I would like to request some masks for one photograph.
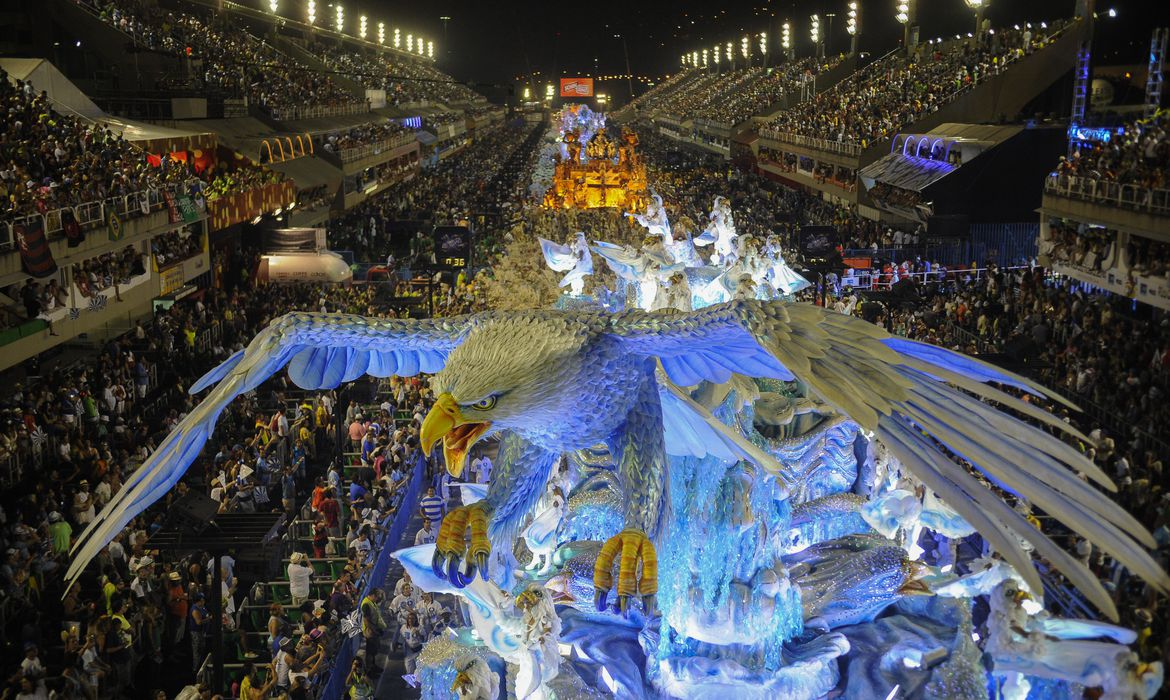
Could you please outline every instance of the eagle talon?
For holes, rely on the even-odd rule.
[[[442,521],[436,544],[436,550],[432,563],[432,568],[437,576],[450,582],[458,588],[464,588],[472,582],[478,572],[486,576],[490,550],[490,543],[487,536],[487,516],[483,507],[477,504],[453,508]],[[465,558],[467,563],[465,574],[460,570]],[[470,534],[470,543],[465,542],[468,531]]]
[[[629,599],[636,595],[642,596],[647,616],[651,616],[655,606],[654,598],[657,591],[657,558],[654,546],[644,532],[636,529],[626,529],[608,540],[603,546],[594,566],[595,605],[599,611],[604,611],[606,595],[613,586],[613,563],[620,553],[617,589],[621,614],[627,616],[629,608]],[[639,578],[639,563],[641,568],[641,575]]]

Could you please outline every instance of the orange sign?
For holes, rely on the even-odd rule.
[[[591,97],[594,95],[593,78],[560,78],[560,97]]]

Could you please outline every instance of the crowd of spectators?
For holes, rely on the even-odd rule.
[[[184,391],[202,372],[240,348],[276,314],[295,309],[376,313],[369,291],[313,287],[252,287],[246,277],[255,259],[238,255],[223,289],[177,304],[76,364],[42,369],[33,361],[17,368],[0,403],[0,456],[6,488],[0,497],[3,604],[0,611],[10,692],[33,693],[27,697],[134,697],[152,697],[156,687],[172,698],[185,683],[195,689],[193,670],[201,665],[209,623],[209,554],[182,557],[149,550],[145,540],[162,526],[167,506],[190,489],[201,489],[228,510],[284,510],[311,489],[309,464],[321,469],[329,439],[331,395],[307,396],[291,409],[287,378],[277,377],[262,390],[233,403],[220,418],[216,447],[210,447],[167,499],[131,522],[62,601],[61,577],[71,542],[172,427],[195,403]],[[286,619],[301,641],[249,641],[239,609],[251,583],[232,572],[233,560],[225,557],[225,629],[258,670],[269,657],[274,663],[266,674],[246,668],[252,687],[288,688],[290,697],[308,697],[300,686],[328,668],[328,651],[340,638],[339,619],[328,606],[325,614],[300,609]],[[354,518],[344,540],[347,545],[360,542],[363,519]],[[354,571],[365,566],[361,553],[352,555]],[[380,494],[363,498],[385,507]],[[39,666],[18,663],[21,658],[40,660]],[[333,544],[342,556],[345,544]]]
[[[472,90],[436,68],[423,58],[411,58],[384,51],[371,52],[357,51],[341,47],[321,45],[311,47],[334,71],[368,88],[385,90],[387,105],[411,104],[426,101],[435,103],[472,102],[484,99]]]
[[[202,190],[208,202],[212,202],[223,197],[281,182],[287,178],[284,174],[246,159],[237,158],[232,162],[221,161],[200,175],[205,184]]]
[[[934,112],[977,84],[999,73],[1021,56],[1044,47],[1064,25],[1055,24],[988,32],[977,42],[971,40],[921,44],[908,56],[900,52],[871,64],[814,98],[781,113],[761,131],[761,136],[780,139],[793,135],[851,144],[864,148],[880,140],[893,137],[897,132],[925,115]]]
[[[144,256],[133,246],[127,246],[119,252],[110,252],[73,265],[72,280],[82,297],[92,297],[111,288],[116,289],[118,284],[123,284],[147,271]]]
[[[1055,171],[1059,175],[1078,177],[1101,182],[1130,185],[1143,190],[1170,188],[1170,140],[1168,136],[1166,115],[1159,114],[1149,118],[1127,123],[1115,131],[1109,141],[1096,143],[1083,142],[1070,158],[1062,157]]]
[[[522,179],[528,159],[534,151],[540,129],[507,125],[500,128],[479,133],[465,149],[420,171],[415,177],[387,189],[329,223],[328,234],[331,249],[354,251],[358,260],[381,261],[396,251],[399,262],[415,260],[422,265],[430,263],[429,231],[432,225],[475,225],[482,235],[476,237],[482,254],[492,253],[498,244],[491,227],[482,225],[485,217],[496,219],[513,215],[525,192]],[[391,241],[386,233],[386,223],[393,221],[410,221],[416,224],[405,234],[411,237],[406,241]]]
[[[811,87],[816,76],[838,66],[845,57],[839,55],[828,59],[812,57],[786,62],[776,67],[757,66],[724,71],[688,71],[678,82],[667,81],[638,102],[639,109],[652,109],[682,120],[701,118],[722,124],[735,125],[743,122],[781,100],[794,95],[799,96],[805,86]]]
[[[372,122],[340,131],[323,134],[317,137],[320,147],[329,152],[341,155],[345,150],[370,145],[376,145],[400,135],[411,132],[410,129],[394,120],[378,123]]]
[[[302,107],[363,105],[365,101],[351,94],[322,72],[313,70],[261,40],[248,34],[241,25],[209,12],[201,16],[167,9],[141,0],[77,0],[93,10],[101,20],[124,32],[143,48],[184,58],[188,63],[188,82],[184,87],[217,93],[227,97],[245,98],[274,112],[285,112]]]
[[[187,226],[179,229],[165,233],[152,239],[150,245],[152,255],[157,269],[161,269],[198,255],[203,252],[203,245],[201,236],[194,234]]]
[[[11,80],[6,72],[0,69],[0,133],[0,218],[7,219],[40,213],[53,209],[130,194],[172,182],[181,182],[191,177],[185,169],[178,167],[158,168],[150,166],[142,151],[106,127],[57,112],[45,91],[39,91],[27,80]]]

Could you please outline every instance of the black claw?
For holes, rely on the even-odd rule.
[[[446,580],[447,578],[445,567],[445,557],[437,548],[436,549],[433,555],[431,564],[433,573],[442,580]]]
[[[595,608],[600,612],[605,612],[607,608],[607,604],[606,603],[609,589],[595,588]]]
[[[474,564],[469,563],[469,572],[465,575],[460,571],[461,559],[454,553],[447,558],[447,579],[457,588],[463,588],[470,584],[475,576],[475,569]]]

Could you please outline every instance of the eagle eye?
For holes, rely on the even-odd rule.
[[[496,405],[498,396],[494,395],[490,395],[470,405],[470,407],[476,410],[484,411],[491,410]]]

